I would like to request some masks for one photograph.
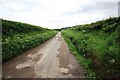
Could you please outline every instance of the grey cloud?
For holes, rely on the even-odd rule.
[[[115,2],[98,2],[96,3],[94,4],[96,5],[92,5],[92,4],[88,6],[83,6],[83,7],[82,11],[85,12],[97,11],[101,11],[105,10],[114,9],[115,8],[117,3]]]
[[[12,3],[11,0],[8,0],[8,2],[4,1],[6,0],[1,0],[0,3],[0,4],[2,7],[4,11],[9,12],[7,11],[14,12],[27,12],[35,9],[35,3],[33,3],[27,0],[25,1],[26,0],[22,0],[14,2],[14,0],[13,1]],[[19,4],[18,6],[20,6],[24,8],[19,10],[15,11],[17,10],[12,7],[10,7],[16,5]],[[17,2],[17,3],[16,4],[16,2]]]
[[[118,15],[120,18],[120,0],[118,3]]]
[[[96,2],[95,4],[87,5],[80,6],[80,9],[76,11],[72,12],[69,12],[64,15],[71,15],[84,13],[86,14],[89,13],[87,14],[92,13],[93,13],[97,12],[103,14],[103,13],[108,15],[112,15],[116,13],[114,12],[117,11],[117,2]]]

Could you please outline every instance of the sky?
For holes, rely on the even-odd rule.
[[[118,2],[119,0],[83,0],[0,0],[0,18],[1,18],[9,20],[21,22],[39,26],[51,29],[56,29],[65,27],[69,27],[82,24],[86,24],[100,20],[105,19],[110,17],[114,17],[118,16]]]

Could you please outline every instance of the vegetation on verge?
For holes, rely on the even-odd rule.
[[[82,66],[87,70],[87,76],[90,77],[104,78],[108,78],[112,77],[113,78],[120,77],[120,53],[119,55],[120,51],[119,49],[120,45],[120,17],[116,18],[111,18],[93,23],[84,25],[78,25],[68,29],[64,30],[62,30],[62,34],[67,42],[70,49],[77,58]]]
[[[36,26],[35,26],[28,24],[17,22],[12,21],[2,20],[2,61],[5,62],[21,54],[25,51],[29,49],[33,48],[44,42],[55,35],[56,33],[56,31],[47,29],[45,28],[40,27]]]

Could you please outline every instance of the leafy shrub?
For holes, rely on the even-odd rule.
[[[9,21],[5,20],[3,20],[3,27],[2,34],[3,32],[2,41],[2,61],[5,62],[21,54],[25,51],[34,47],[35,47],[44,42],[55,35],[56,33],[56,31],[51,30],[44,28],[39,27],[31,25],[18,22]]]
[[[96,77],[101,78],[108,77],[106,78],[112,77],[117,78],[115,77],[120,77],[120,62],[119,64],[120,58],[120,54],[119,56],[120,50],[119,51],[120,41],[120,17],[116,18],[111,18],[104,20],[89,24],[85,25],[79,25],[75,26],[72,28],[65,30],[62,31],[64,38],[69,38],[69,39],[75,47],[76,51],[79,55],[76,55],[81,58],[81,57],[87,61],[90,60],[90,62],[87,62],[91,65],[86,65],[87,67],[87,71],[89,75],[89,70],[90,70],[96,73]],[[86,68],[84,64],[82,63],[85,63],[80,61],[85,68]],[[74,52],[73,53],[74,55]]]

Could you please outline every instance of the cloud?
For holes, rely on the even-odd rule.
[[[67,27],[76,25],[80,24],[91,23],[91,22],[99,20],[113,16],[117,16],[117,4],[118,0],[104,0],[100,2],[99,0],[99,2],[96,0],[61,0],[6,0],[0,0],[0,11],[3,11],[1,12],[0,13],[0,17],[4,19],[13,20],[22,22],[27,23],[44,27],[51,28],[51,29],[56,28]]]
[[[65,13],[65,16],[73,16],[80,15],[84,16],[91,15],[87,17],[91,17],[92,15],[92,17],[96,16],[96,18],[101,18],[99,17],[103,18],[101,17],[105,18],[108,17],[117,16],[118,14],[117,15],[118,11],[118,8],[117,10],[118,6],[117,4],[119,3],[115,2],[94,2],[90,5],[87,4],[87,5],[80,6],[80,8],[78,10]]]

